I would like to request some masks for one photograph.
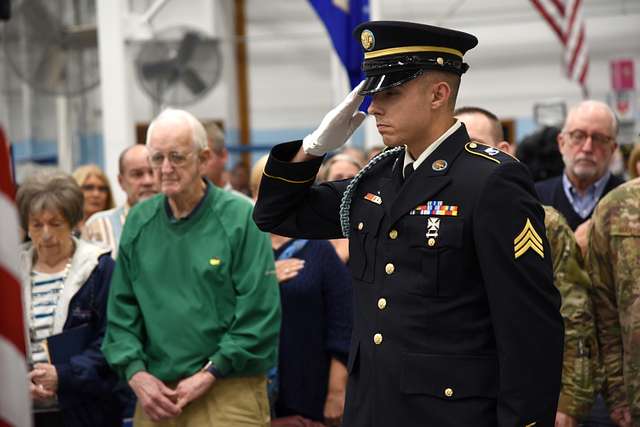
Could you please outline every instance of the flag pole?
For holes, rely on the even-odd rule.
[[[237,0],[235,3],[234,13],[235,27],[235,37],[236,41],[235,48],[235,61],[237,77],[237,89],[238,111],[240,134],[240,145],[245,146],[250,146],[249,89],[247,55],[245,0]],[[245,165],[250,171],[251,163],[251,157],[250,152],[246,151],[241,154],[241,163]]]
[[[377,130],[375,119],[373,116],[368,115],[364,123],[364,149],[366,150],[376,146],[383,145],[382,137]],[[379,20],[383,19],[381,0],[369,0],[369,8],[370,20]]]

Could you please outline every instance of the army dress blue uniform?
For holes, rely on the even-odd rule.
[[[462,124],[405,182],[402,176],[403,151],[376,164],[362,180],[354,193],[350,216],[350,266],[354,281],[355,320],[348,364],[349,377],[344,427],[435,426],[553,426],[559,388],[562,347],[562,321],[559,314],[560,298],[553,284],[549,249],[544,230],[544,215],[525,167],[505,153],[470,141]],[[312,185],[322,159],[300,163],[287,163],[299,149],[300,141],[282,144],[273,149],[265,169],[254,217],[260,228],[282,235],[314,239],[341,238],[339,204],[349,180]],[[520,243],[531,246],[517,257],[515,240],[524,231]]]
[[[404,173],[405,164],[413,159],[406,147],[393,147],[373,159],[353,179],[313,185],[324,154],[344,142],[364,116],[356,111],[359,103],[354,94],[374,94],[399,86],[432,71],[462,75],[468,68],[462,56],[478,42],[473,35],[444,28],[396,21],[375,21],[359,25],[353,32],[365,51],[363,66],[366,78],[340,105],[326,115],[317,130],[303,139],[273,147],[265,168],[253,217],[261,229],[285,236],[313,239],[333,239],[348,235],[354,294],[354,324],[347,369],[349,373],[343,427],[553,427],[560,386],[564,327],[560,313],[560,296],[553,283],[552,264],[544,226],[544,214],[526,167],[510,156],[494,148],[470,141],[464,125],[451,118],[452,126],[430,145]],[[400,110],[409,126],[436,117],[421,110],[413,114]],[[421,141],[406,139],[408,149]],[[437,110],[438,117],[446,118],[448,110]]]

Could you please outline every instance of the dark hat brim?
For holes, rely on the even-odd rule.
[[[361,95],[371,95],[400,85],[406,82],[416,78],[422,74],[424,70],[420,69],[412,69],[414,70],[400,71],[389,73],[366,77],[364,84],[359,93]]]

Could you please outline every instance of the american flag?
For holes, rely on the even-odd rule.
[[[564,48],[564,61],[568,78],[579,82],[586,94],[586,83],[589,65],[589,60],[588,51],[583,13],[583,0],[531,0],[532,3],[552,29],[558,37]]]
[[[14,426],[19,427],[31,426],[31,411],[27,378],[25,329],[23,317],[19,264],[19,255],[18,218],[14,200],[15,190],[12,178],[8,144],[3,131],[0,127],[0,271],[0,427]]]

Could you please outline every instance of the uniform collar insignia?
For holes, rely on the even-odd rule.
[[[438,160],[437,160],[432,163],[432,169],[435,171],[441,171],[447,168],[448,164],[446,160],[440,159]]]

